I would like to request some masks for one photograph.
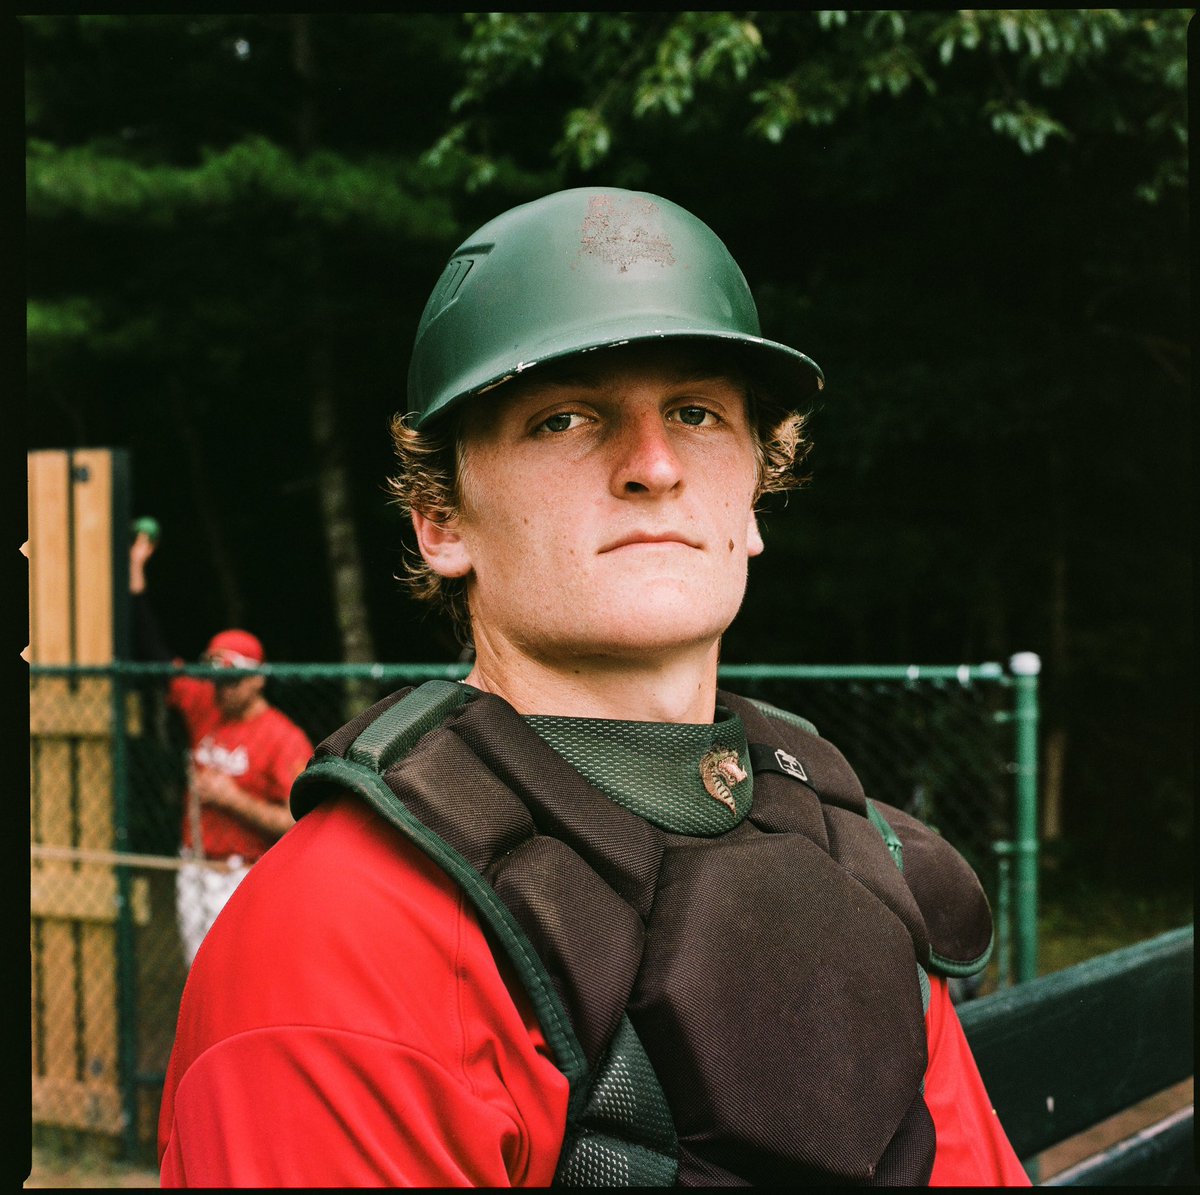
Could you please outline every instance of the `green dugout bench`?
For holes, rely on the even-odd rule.
[[[1036,1182],[1038,1155],[1193,1075],[1193,987],[1194,927],[1188,926],[962,1005],[957,1009],[992,1100],[1019,1157]],[[1194,1109],[1189,1104],[1046,1179],[1047,1186],[1198,1185],[1194,1143]]]

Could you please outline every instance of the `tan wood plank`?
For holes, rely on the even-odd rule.
[[[38,940],[38,931],[31,931],[31,1014],[30,1019],[31,1041],[31,1074],[38,1074],[41,1069],[39,1063],[39,1042],[42,1029],[41,1012],[43,993],[41,974],[39,965],[40,951]]]
[[[83,1020],[82,1033],[85,1074],[88,1081],[117,1083],[119,1078],[117,1066],[118,1052],[117,997],[115,934],[113,925],[83,924],[81,945],[83,1002]]]
[[[34,736],[68,736],[101,737],[112,736],[111,706],[106,695],[97,700],[93,694],[85,690],[83,696],[66,688],[66,680],[57,678],[39,677],[30,681],[30,733]],[[141,706],[136,693],[130,692],[126,694],[126,734],[131,737],[139,737],[143,732]]]
[[[75,576],[75,619],[76,661],[82,664],[103,664],[111,662],[113,643],[113,599],[112,456],[108,449],[79,450],[73,454],[75,474],[73,489]]]
[[[31,746],[31,818],[37,840],[44,843],[63,845],[74,845],[74,818],[71,801],[73,746],[69,740],[38,739]]]
[[[45,1073],[34,1079],[34,1120],[107,1132],[121,1131],[122,1107],[116,1080],[118,1055],[115,932],[118,886],[112,869],[34,857],[31,864],[31,909],[40,931],[41,1003],[35,1010],[44,1043]],[[111,663],[113,642],[112,455],[105,449],[30,454],[30,659],[36,663],[98,665]],[[110,850],[113,844],[112,731],[111,680],[86,676],[73,685],[65,678],[40,678],[31,688],[32,791],[31,826],[42,844]],[[138,876],[132,884],[134,915],[148,920],[148,883]],[[84,1081],[77,1074],[81,1049]]]
[[[75,845],[84,848],[112,849],[113,843],[113,799],[112,746],[110,740],[85,740],[78,741],[76,748],[78,757],[77,792],[78,818],[78,839]]]
[[[71,604],[67,589],[70,578],[70,509],[71,487],[70,458],[62,450],[29,453],[29,655],[31,663],[70,663],[72,654],[71,631]],[[66,677],[43,677],[30,683],[30,703],[37,701],[47,705],[59,704],[67,698],[68,688]]]
[[[43,1053],[46,1077],[74,1082],[76,1078],[76,1048],[78,1028],[76,1018],[75,991],[75,955],[73,934],[70,924],[45,920],[41,925],[42,947],[40,961],[43,974],[43,993],[40,1028],[43,1036]]]
[[[82,698],[66,688],[66,681],[51,677],[40,677],[32,680],[30,692],[30,734],[36,736],[72,736],[105,737],[111,735],[111,711],[106,702],[96,702],[89,693]]]
[[[33,1123],[55,1125],[83,1129],[103,1134],[116,1135],[122,1132],[123,1125],[121,1096],[119,1088],[112,1082],[62,1080],[45,1076],[34,1076],[32,1082]]]
[[[29,453],[28,548],[30,596],[30,662],[44,664],[64,664],[72,662],[72,612],[69,592],[71,493],[69,456],[65,451],[51,450]]]
[[[119,890],[116,877],[111,870],[91,865],[79,871],[62,871],[48,874],[44,868],[31,872],[31,916],[50,919],[96,923],[113,923],[119,913]],[[134,876],[130,884],[130,903],[134,924],[146,925],[150,920],[149,887],[146,877]]]

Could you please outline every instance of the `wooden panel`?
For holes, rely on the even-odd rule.
[[[75,662],[87,665],[111,663],[113,640],[113,589],[112,458],[109,450],[93,449],[73,453],[74,481],[73,488],[75,588]]]
[[[122,1109],[117,1083],[117,1007],[114,921],[118,911],[116,878],[112,869],[34,857],[31,866],[31,910],[40,948],[35,967],[41,982],[32,1000],[42,1072],[34,1077],[34,1121],[116,1134],[122,1130]],[[106,449],[73,452],[49,451],[29,454],[29,507],[30,661],[42,665],[102,665],[111,662],[113,642],[113,457]],[[111,680],[103,677],[66,678],[40,677],[31,687],[31,827],[33,842],[77,848],[111,848],[113,841],[112,735]],[[131,885],[135,920],[148,921],[148,884],[140,877]]]
[[[67,921],[40,922],[40,951],[37,962],[42,981],[39,1004],[35,1011],[34,1034],[42,1043],[42,1060],[45,1075],[64,1082],[76,1079],[76,1052],[78,1028],[75,1012],[76,962],[74,932]],[[73,826],[70,798],[72,751],[70,742],[37,742],[32,745],[31,782],[31,817],[36,840],[72,846]],[[51,860],[36,860],[31,863],[31,886],[42,885],[49,891],[72,879],[74,871],[69,863]]]
[[[29,487],[28,510],[29,533],[28,546],[30,597],[30,662],[51,665],[73,662],[72,631],[72,609],[70,599],[70,540],[71,496],[69,456],[63,451],[38,451],[28,455]],[[58,684],[66,689],[66,680],[59,680]]]
[[[62,922],[43,922],[41,926],[41,946],[40,961],[43,983],[39,1029],[42,1039],[42,1053],[45,1077],[65,1082],[77,1080],[77,1049],[79,1028],[75,1009],[76,967],[74,936],[70,923]]]
[[[45,1075],[64,1082],[76,1079],[76,1050],[78,1029],[75,1012],[76,960],[72,926],[62,920],[38,923],[39,952],[35,962],[41,981],[34,1012],[33,1035],[41,1044],[41,1064]],[[34,838],[70,846],[73,834],[70,800],[71,745],[67,742],[50,743],[39,742],[32,745],[31,788],[31,819]],[[31,862],[31,887],[42,885],[49,891],[70,880],[74,871],[68,863],[50,860]]]
[[[42,1028],[41,1007],[43,996],[40,967],[40,950],[38,940],[38,927],[36,921],[31,921],[31,1000],[30,1015],[31,1049],[32,1056],[31,1073],[36,1074],[44,1069],[40,1060]]]
[[[82,932],[83,1045],[87,1078],[116,1080],[118,1028],[117,1021],[118,996],[116,979],[115,926],[93,923],[84,924]],[[109,848],[113,842],[113,786],[111,740],[79,741],[77,749],[80,761],[78,785],[79,831],[77,845],[82,848]],[[103,692],[92,683],[90,697],[99,705],[111,709],[110,682],[102,681]]]
[[[98,737],[111,735],[111,710],[107,705],[90,700],[80,700],[78,696],[65,688],[66,681],[51,677],[40,677],[31,681],[30,698],[30,734],[36,736],[81,736]]]
[[[70,740],[36,739],[31,744],[31,827],[34,841],[49,844],[73,846],[75,834],[75,815],[72,802],[75,762],[74,747]]]
[[[29,511],[30,661],[45,664],[67,664],[73,660],[72,610],[70,599],[71,559],[70,459],[65,452],[50,451],[29,454]],[[40,926],[40,954],[36,962],[43,982],[34,1009],[34,1037],[41,1042],[41,1058],[46,1074],[63,1083],[76,1079],[75,954],[74,935],[70,924],[57,922]],[[72,748],[68,742],[31,743],[31,830],[36,840],[71,845],[73,837],[71,800]],[[51,886],[71,872],[68,865],[46,861],[30,865],[33,881]],[[61,704],[69,692],[66,678],[43,678],[37,685],[40,699]]]
[[[29,517],[30,662],[51,665],[73,663],[72,556],[71,552],[72,488],[69,453],[59,450],[31,452],[28,457]],[[69,742],[34,743],[32,760],[31,829],[35,841],[73,845],[72,777],[73,759]],[[41,678],[31,686],[31,705],[35,701],[49,707],[64,707],[70,697],[67,678]]]
[[[114,1083],[95,1081],[81,1082],[34,1076],[32,1081],[33,1119],[35,1123],[52,1124],[114,1135],[121,1133],[123,1127],[122,1108],[119,1088]]]
[[[113,841],[113,786],[111,741],[84,740],[77,743],[78,765],[77,787],[78,837],[74,844],[82,848],[111,848]]]
[[[117,1020],[118,1004],[116,977],[117,967],[115,926],[92,923],[83,923],[81,931],[82,1023],[82,1040],[85,1074],[89,1081],[101,1081],[116,1084],[119,1078],[117,1054],[119,1035]]]
[[[112,714],[111,705],[106,695],[98,699],[85,689],[83,698],[64,688],[66,682],[57,678],[38,677],[30,682],[30,734],[36,736],[111,737],[112,731]],[[126,734],[135,737],[143,734],[141,707],[137,693],[129,692],[125,694]]]
[[[79,871],[64,870],[57,874],[48,874],[44,868],[31,875],[31,916],[100,923],[113,923],[117,918],[119,893],[116,875],[109,869],[92,866]],[[150,915],[148,882],[145,877],[133,877],[130,886],[131,910],[135,924],[143,925],[149,922]]]

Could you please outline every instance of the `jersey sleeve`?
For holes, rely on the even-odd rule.
[[[467,896],[445,873],[357,798],[334,799],[309,813],[251,868],[209,931],[188,976],[161,1105],[158,1136],[161,1186],[168,1187],[548,1186],[553,1178],[565,1127],[568,1083],[552,1059],[529,999],[492,952]]]
[[[197,677],[178,675],[170,677],[167,688],[167,701],[169,705],[179,711],[193,736],[199,726],[215,717],[214,687],[210,681]]]
[[[1015,1153],[991,1103],[952,1002],[945,978],[931,978],[931,999],[926,1019],[929,1053],[925,1084],[925,1100],[935,1124],[937,1147],[930,1185],[956,1187],[979,1186],[1031,1186],[1030,1180]]]
[[[172,1126],[159,1177],[165,1187],[434,1187],[500,1187],[514,1185],[526,1177],[530,1159],[529,1130],[516,1103],[497,1091],[473,1090],[470,1083],[418,1049],[353,1031],[278,1026],[239,1035],[219,1044],[194,1063],[176,1093]]]

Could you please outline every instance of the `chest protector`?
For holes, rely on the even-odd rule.
[[[931,1173],[936,1140],[924,1099],[926,972],[964,976],[985,966],[991,947],[991,916],[982,888],[968,865],[943,839],[901,811],[869,803],[853,771],[833,745],[744,699],[722,692],[717,702],[743,719],[754,772],[752,809],[733,829],[711,838],[668,833],[627,811],[596,790],[500,699],[451,682],[435,681],[388,697],[325,740],[292,791],[297,818],[334,793],[357,792],[465,888],[495,951],[506,955],[529,993],[551,1049],[570,1086],[566,1131],[555,1182],[562,1185],[924,1184]]]

